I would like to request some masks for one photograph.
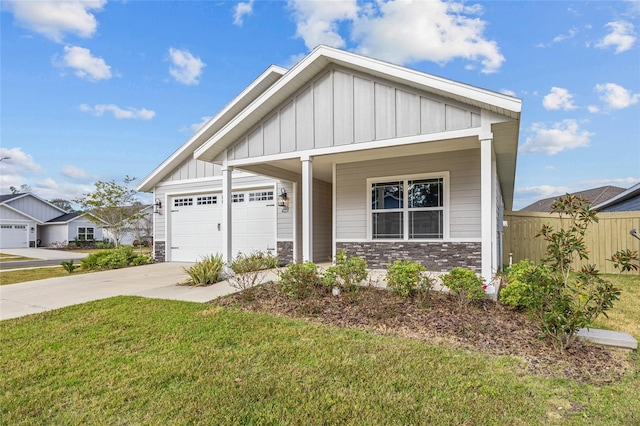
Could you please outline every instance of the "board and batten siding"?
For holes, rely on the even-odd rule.
[[[163,182],[179,181],[193,179],[221,176],[221,167],[212,163],[201,161],[194,158],[189,158],[177,167],[163,179]]]
[[[181,182],[177,183],[166,182],[155,187],[154,192],[154,197],[160,199],[163,203],[163,208],[161,214],[155,214],[154,231],[154,236],[155,240],[162,241],[166,240],[167,234],[167,223],[168,213],[171,209],[170,198],[176,196],[218,192],[222,192],[222,181],[221,177],[207,179]],[[271,179],[256,175],[243,174],[243,176],[234,178],[232,182],[234,189],[242,190],[252,188],[256,188],[273,187],[275,181]],[[274,190],[274,202],[276,202],[277,195]],[[281,214],[280,209],[277,214]]]
[[[390,176],[399,176],[426,173],[449,172],[450,198],[449,212],[450,222],[450,239],[481,239],[480,150],[471,150],[455,151],[443,153],[384,159],[340,164],[336,165],[336,215],[337,219],[336,238],[340,240],[362,240],[367,238],[367,193],[371,190],[367,186],[367,179]]]
[[[432,94],[339,68],[330,68],[319,75],[315,80],[284,102],[255,127],[234,143],[228,151],[229,159],[256,158],[260,156],[359,143],[447,131],[466,129],[480,126],[480,109],[466,105]]]
[[[61,216],[65,213],[31,196],[28,195],[15,200],[10,200],[7,204],[11,207],[30,216],[39,219],[42,223]]]

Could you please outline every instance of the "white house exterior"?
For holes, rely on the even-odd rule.
[[[0,195],[0,248],[21,248],[65,244],[77,238],[84,239],[102,240],[102,228],[92,223],[81,213],[68,213],[64,210],[31,193]]]
[[[471,267],[488,279],[497,271],[501,252],[502,214],[512,205],[521,104],[519,99],[321,45],[289,70],[271,67],[139,185],[139,190],[152,191],[165,208],[156,218],[156,255],[162,260],[178,260],[174,257],[192,242],[202,250],[212,239],[197,240],[198,229],[214,224],[215,248],[229,260],[245,241],[262,243],[262,235],[252,238],[254,220],[258,230],[270,230],[278,255],[288,261],[329,261],[340,248],[366,258],[371,267],[383,267],[397,259],[417,259],[432,271],[446,271],[455,266]],[[217,211],[209,214],[205,207],[182,222],[184,202],[197,203],[199,194],[216,196]],[[264,210],[256,214],[240,209],[233,195],[265,193]],[[288,210],[277,207],[278,197],[284,189],[288,195]],[[182,235],[193,234],[190,238],[179,239],[175,232],[178,227]]]

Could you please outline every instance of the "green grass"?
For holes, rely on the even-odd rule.
[[[247,313],[202,304],[127,297],[117,297],[26,317],[0,322],[0,424],[350,424],[519,425],[552,424],[628,425],[640,423],[640,362],[636,361],[635,372],[616,384],[598,386],[529,375],[517,359],[433,347],[419,342],[318,325],[261,314]]]
[[[53,267],[51,268],[39,268],[33,269],[11,270],[11,269],[0,272],[0,285],[4,285],[52,278],[67,276],[70,274],[61,267]],[[78,269],[72,274],[87,273]]]
[[[603,275],[603,278],[614,282],[621,291],[620,300],[615,302],[613,310],[607,313],[609,318],[602,316],[597,319],[593,325],[594,328],[601,328],[629,332],[635,339],[640,341],[640,275],[624,274],[626,275]]]

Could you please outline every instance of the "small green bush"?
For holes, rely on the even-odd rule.
[[[65,261],[61,262],[61,266],[70,274],[72,274],[78,266],[79,265],[75,265],[73,260],[69,261]]]
[[[217,254],[215,255],[203,256],[202,259],[192,266],[187,268],[183,268],[190,278],[189,283],[195,286],[200,286],[213,284],[220,281],[220,276],[224,265],[221,254]]]
[[[515,309],[525,308],[530,305],[532,289],[529,278],[536,268],[535,264],[527,259],[525,259],[510,266],[505,270],[506,282],[504,286],[500,291],[500,302]]]
[[[95,244],[95,248],[100,250],[111,249],[115,247],[114,244],[107,240],[105,241],[96,241]]]
[[[311,262],[306,262],[301,264],[289,264],[279,275],[279,283],[281,292],[293,299],[303,299],[308,297],[312,292],[314,288],[320,281],[317,265]]]
[[[245,290],[253,287],[261,283],[265,275],[265,270],[276,268],[278,264],[278,257],[269,253],[259,251],[248,254],[238,253],[237,257],[231,262],[231,268],[234,272],[234,275],[227,278],[231,286],[240,290]]]
[[[477,275],[474,271],[461,267],[455,267],[447,274],[442,276],[443,283],[459,301],[460,305],[465,305],[472,301],[481,300],[485,298],[485,291],[484,291],[482,278]]]
[[[101,270],[116,269],[131,266],[137,266],[147,264],[152,262],[152,258],[146,255],[136,254],[131,246],[125,245],[114,249],[109,250],[105,250],[92,254],[81,260],[81,268],[84,270]]]
[[[324,273],[322,281],[324,285],[332,288],[337,287],[342,290],[355,291],[357,284],[365,280],[368,276],[367,268],[368,266],[366,260],[357,256],[348,256],[344,250],[340,250],[336,256],[336,264],[326,269]]]
[[[389,287],[396,294],[406,297],[412,296],[417,294],[428,295],[428,293],[433,287],[433,281],[425,275],[427,268],[417,262],[406,260],[396,260],[394,263],[388,266],[385,279]]]

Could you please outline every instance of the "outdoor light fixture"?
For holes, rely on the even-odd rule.
[[[286,190],[283,188],[281,188],[281,192],[279,196],[278,202],[278,206],[282,208],[282,213],[288,212],[289,200]]]
[[[161,209],[162,209],[162,205],[161,201],[157,198],[156,197],[155,202],[153,205],[154,208],[153,213],[158,214],[159,214]]]
[[[635,229],[633,229],[630,231],[630,235],[631,235],[636,238],[640,240],[640,237]]]

